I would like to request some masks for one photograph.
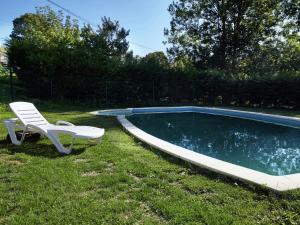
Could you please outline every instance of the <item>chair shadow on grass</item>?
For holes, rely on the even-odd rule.
[[[22,153],[27,154],[33,156],[49,158],[57,158],[69,156],[67,155],[59,153],[55,147],[52,143],[47,144],[36,142],[30,142],[26,141],[20,146],[14,145],[5,140],[1,140],[3,141],[0,141],[0,149],[5,149],[6,151],[5,152],[11,155],[13,155],[17,153]],[[72,151],[71,155],[78,155],[84,152],[88,146],[87,144],[86,147],[81,144],[74,144],[75,148]]]

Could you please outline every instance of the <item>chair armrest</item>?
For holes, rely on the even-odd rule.
[[[3,120],[6,122],[6,121],[9,122],[16,122],[20,119],[16,118],[11,118]]]
[[[20,124],[19,122],[20,122],[18,118],[8,118],[10,119],[6,119],[2,121],[8,126],[13,126],[14,128],[15,130],[15,128],[20,129],[24,129],[24,125]]]
[[[57,120],[56,125],[64,125],[71,126],[75,126],[75,125],[69,122],[65,121],[58,121]]]

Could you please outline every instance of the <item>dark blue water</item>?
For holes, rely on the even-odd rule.
[[[300,172],[300,129],[292,128],[249,120],[196,113],[159,113],[157,114],[137,114],[126,117],[127,119],[139,128],[152,135],[174,144],[205,155],[272,175],[286,175]]]

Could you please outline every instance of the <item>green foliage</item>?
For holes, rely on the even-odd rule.
[[[0,76],[1,76],[5,77],[9,75],[9,70],[8,69],[4,67],[0,64]]]
[[[172,17],[171,23],[171,27],[166,33],[168,40],[173,46],[169,49],[169,53],[174,57],[183,55],[187,56],[202,67],[215,67],[232,71],[235,71],[240,61],[248,55],[255,51],[258,44],[276,33],[275,27],[279,16],[279,0],[253,0],[249,1],[227,0],[212,0],[197,1],[193,0],[180,0],[172,3],[168,9]]]
[[[46,97],[53,96],[62,98],[67,97],[75,98],[80,96],[95,95],[98,89],[102,87],[106,76],[114,74],[127,53],[128,45],[126,38],[130,32],[120,27],[119,23],[104,17],[101,24],[95,32],[88,24],[80,29],[76,21],[71,21],[69,17],[64,17],[62,13],[56,13],[48,7],[43,8],[39,8],[35,14],[26,14],[14,20],[14,28],[8,43],[8,54],[11,64],[16,68],[18,77],[26,82],[35,96]]]
[[[134,57],[132,52],[128,51],[127,37],[129,32],[120,26],[119,22],[104,17],[100,26],[95,30],[89,25],[80,28],[77,22],[59,12],[55,12],[48,7],[38,8],[36,13],[27,13],[14,20],[14,29],[7,44],[9,59],[17,75],[27,86],[32,96],[39,98],[68,99],[89,104],[100,104],[104,103],[134,105],[172,104],[180,102],[192,102],[196,104],[213,104],[217,102],[225,104],[263,106],[272,107],[300,107],[300,95],[299,91],[300,79],[300,56],[299,27],[296,22],[297,18],[297,0],[285,1],[274,0],[244,1],[227,0],[216,1],[177,0],[168,7],[172,17],[171,27],[166,33],[172,46],[169,50],[169,60],[163,52],[154,52],[142,57]]]
[[[168,69],[169,65],[168,60],[166,56],[163,52],[153,52],[148,54],[141,60],[143,64],[148,65],[150,67],[159,67],[163,68]]]
[[[171,17],[170,29],[166,29],[165,33],[171,46],[168,50],[169,55],[174,59],[178,58],[187,57],[200,69],[208,69],[217,68],[223,70],[229,74],[246,73],[251,76],[254,74],[267,75],[271,74],[275,72],[286,71],[287,64],[292,66],[292,70],[299,70],[299,49],[296,45],[297,42],[299,47],[299,0],[253,0],[249,1],[227,0],[206,0],[202,1],[190,0],[177,0],[170,5],[169,10]]]

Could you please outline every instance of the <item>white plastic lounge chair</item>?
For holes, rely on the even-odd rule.
[[[47,136],[55,146],[60,153],[69,154],[71,152],[75,138],[87,139],[91,139],[98,140],[93,143],[98,144],[104,134],[105,130],[101,128],[92,127],[88,126],[76,126],[71,123],[64,121],[58,121],[55,125],[48,122],[40,113],[32,103],[24,102],[16,102],[8,104],[15,114],[18,118],[9,119],[4,121],[9,133],[11,139],[13,144],[17,145],[21,145],[25,137],[26,132],[32,132],[39,133],[43,136]],[[62,145],[59,139],[59,134],[67,134],[72,136],[72,141],[71,145],[67,148]],[[15,130],[17,128],[21,128],[23,131],[22,137],[20,141],[16,139]],[[18,120],[21,120],[22,125],[17,124]]]

